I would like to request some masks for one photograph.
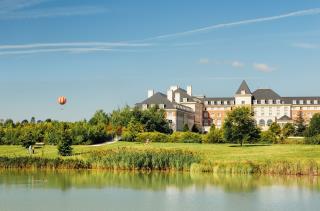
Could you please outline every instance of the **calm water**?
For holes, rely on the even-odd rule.
[[[29,211],[73,210],[77,211],[86,210],[92,211],[97,210],[136,210],[141,211],[148,210],[195,210],[199,211],[206,210],[242,210],[246,211],[255,210],[302,210],[307,211],[320,210],[320,177],[273,177],[210,175],[199,175],[176,173],[154,173],[150,174],[121,172],[116,173],[99,171],[62,171],[58,172],[46,171],[16,171],[0,170],[0,211],[14,211],[18,210]]]

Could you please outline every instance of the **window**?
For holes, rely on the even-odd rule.
[[[311,101],[309,100],[307,100],[307,104],[311,104]]]
[[[261,101],[261,104],[265,104],[265,100],[263,98]]]
[[[245,101],[241,101],[241,104],[244,105],[245,103]]]
[[[204,118],[208,118],[208,113],[206,111],[204,114]]]
[[[142,109],[143,107],[143,111],[144,110],[148,108],[148,105],[147,104],[143,104]]]
[[[281,104],[281,100],[277,99],[279,100],[276,100],[276,104]]]
[[[314,100],[314,104],[318,104],[318,100]]]
[[[267,121],[267,125],[270,126],[271,125],[273,121],[270,119]]]
[[[299,104],[304,104],[304,102],[305,101],[301,100],[300,99]]]
[[[224,105],[227,105],[228,103],[228,101],[224,101]]]
[[[295,100],[293,100],[293,104],[297,104],[297,101]]]
[[[217,104],[220,105],[221,105],[221,101],[217,101]]]
[[[183,102],[188,102],[188,99],[187,98],[183,98]]]
[[[261,127],[265,126],[265,122],[262,118],[259,122],[259,126],[263,126]]]
[[[268,100],[268,104],[273,104],[273,100]]]
[[[166,108],[165,107],[165,105],[163,104],[159,104],[159,108],[162,109]]]
[[[253,104],[257,104],[257,100],[253,100]]]
[[[221,120],[217,120],[217,126],[220,127],[221,125]]]
[[[245,90],[241,90],[241,95],[245,95],[246,94]]]
[[[214,101],[211,101],[211,105],[214,105]]]

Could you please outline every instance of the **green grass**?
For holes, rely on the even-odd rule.
[[[192,170],[197,171],[222,172],[229,173],[261,173],[265,174],[269,173],[276,174],[320,174],[320,146],[316,145],[292,145],[288,144],[284,145],[246,145],[242,147],[230,144],[195,144],[173,143],[152,143],[148,144],[125,142],[118,142],[118,143],[96,147],[92,146],[73,146],[74,150],[74,156],[63,158],[66,159],[78,159],[87,161],[93,153],[120,149],[123,147],[138,151],[149,151],[162,149],[165,150],[180,150],[192,152],[201,158],[200,164],[193,165]],[[0,157],[13,157],[28,156],[28,151],[20,146],[0,146]],[[57,151],[56,146],[46,146],[41,149],[35,149],[36,154],[32,157],[55,158],[59,157]]]

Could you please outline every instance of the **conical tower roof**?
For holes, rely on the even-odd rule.
[[[245,92],[245,94],[252,94],[245,80],[243,80],[241,84],[236,93],[237,94],[241,94],[241,91],[244,90]]]

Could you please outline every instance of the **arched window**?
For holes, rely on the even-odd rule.
[[[265,126],[265,120],[261,119],[259,122],[259,126]]]
[[[273,122],[270,118],[267,122],[267,125],[270,126]]]

